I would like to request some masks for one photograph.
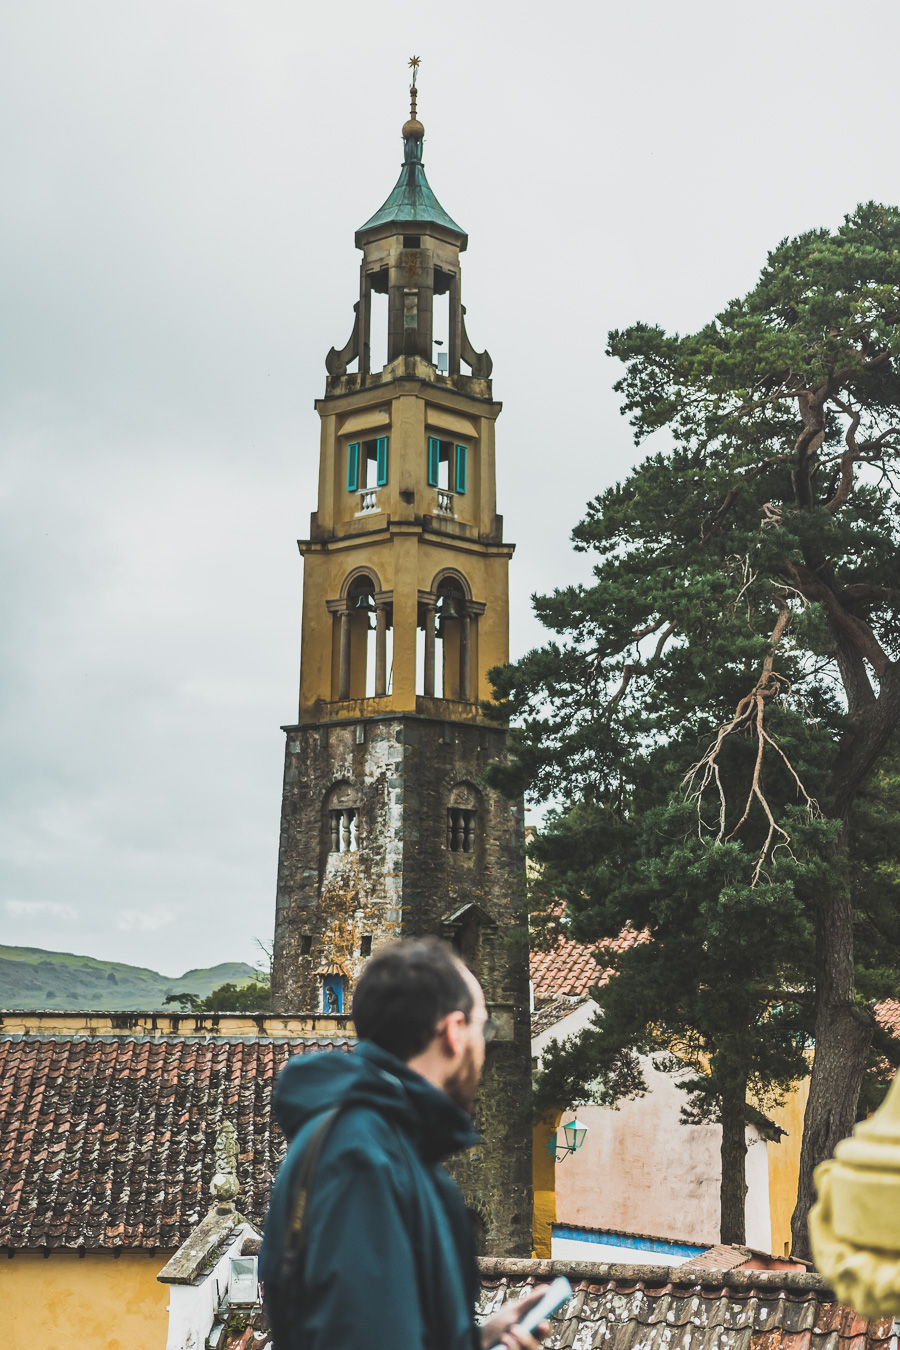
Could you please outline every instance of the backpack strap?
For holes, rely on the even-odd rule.
[[[282,1287],[286,1287],[298,1270],[306,1242],[306,1230],[304,1221],[315,1172],[323,1146],[342,1107],[338,1106],[324,1113],[306,1145],[299,1167],[292,1198],[284,1250],[282,1260],[281,1279]]]

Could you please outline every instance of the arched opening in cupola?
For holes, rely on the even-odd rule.
[[[329,605],[334,615],[334,629],[332,653],[332,697],[338,701],[381,696],[390,692],[392,669],[392,628],[393,608],[390,597],[382,596],[377,578],[367,570],[361,569],[348,578],[342,600]]]

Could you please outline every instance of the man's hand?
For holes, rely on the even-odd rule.
[[[521,1299],[505,1303],[502,1308],[481,1326],[482,1345],[486,1350],[501,1343],[509,1350],[541,1350],[540,1340],[525,1332],[518,1324],[519,1319],[544,1296],[549,1286],[536,1286],[531,1294]],[[541,1340],[551,1333],[551,1324],[545,1320],[536,1329],[536,1334]]]

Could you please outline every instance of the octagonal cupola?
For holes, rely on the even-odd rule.
[[[415,80],[418,58],[414,58],[410,114],[402,129],[404,155],[400,176],[382,207],[355,232],[355,244],[363,253],[360,271],[360,298],[354,307],[356,316],[351,337],[341,350],[332,348],[325,361],[329,376],[343,376],[354,361],[361,376],[371,372],[371,344],[372,294],[388,296],[387,366],[401,357],[417,357],[453,376],[460,374],[460,361],[468,365],[473,375],[488,379],[493,365],[488,352],[475,352],[465,330],[465,307],[461,304],[460,255],[467,248],[468,235],[442,207],[426,178],[423,156],[424,128],[417,115],[417,91]],[[448,296],[448,327],[445,356],[435,361],[434,297]]]

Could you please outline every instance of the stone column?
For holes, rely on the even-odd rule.
[[[449,309],[448,366],[450,376],[459,375],[460,369],[461,330],[460,287],[458,274],[454,274],[451,279],[449,293]]]
[[[424,623],[425,639],[424,662],[424,695],[428,697],[434,697],[435,685],[435,604],[427,602],[424,606]]]
[[[387,692],[387,611],[385,605],[376,605],[375,677],[374,697],[384,696]]]
[[[461,701],[471,703],[471,618],[467,612],[463,612],[460,621],[460,671],[459,688]]]
[[[369,373],[370,369],[370,355],[371,351],[370,342],[371,314],[371,274],[362,272],[358,318],[358,353],[359,359],[358,370],[361,375]]]
[[[338,697],[340,701],[348,700],[350,696],[350,679],[351,635],[350,614],[349,609],[340,610],[339,682]]]

